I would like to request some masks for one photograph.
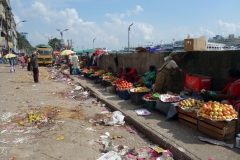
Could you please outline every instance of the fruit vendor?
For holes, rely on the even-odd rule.
[[[233,106],[236,111],[240,112],[240,71],[234,68],[228,71],[228,79],[229,83],[226,86],[221,92],[220,94],[217,94],[216,93],[215,98],[221,99],[225,99],[226,100],[221,102],[223,103],[227,103]]]
[[[138,77],[137,79],[138,74],[137,70],[135,68],[131,67],[127,67],[126,69],[125,67],[125,72],[123,74],[123,78],[127,81],[132,83],[137,81]]]
[[[168,56],[164,58],[164,63],[157,71],[156,79],[155,84],[153,90],[154,93],[159,92],[159,93],[163,92],[163,88],[166,87],[166,92],[169,87],[170,82],[171,78],[171,74],[174,74],[176,70],[177,71],[181,73],[186,74],[183,70],[179,68],[176,62],[182,61],[185,56],[186,56],[187,52],[180,58],[178,57],[178,53],[174,52],[171,52]]]
[[[150,66],[149,69],[150,70],[143,75],[139,77],[141,77],[138,82],[139,83],[135,85],[138,87],[145,86],[147,87],[151,87],[155,82],[156,78],[156,67],[154,66]]]

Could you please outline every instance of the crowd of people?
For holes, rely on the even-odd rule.
[[[25,66],[27,66],[27,70],[33,72],[33,78],[35,83],[39,82],[39,73],[38,66],[39,68],[38,61],[38,53],[34,53],[30,56],[24,56],[22,55],[14,57],[4,59],[5,64],[6,63],[8,62],[10,66],[10,73],[14,73],[16,72],[16,68],[15,66],[19,64],[20,64],[21,68],[21,69],[25,69]]]

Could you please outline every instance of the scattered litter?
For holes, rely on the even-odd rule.
[[[146,109],[139,109],[134,111],[137,113],[135,114],[140,115],[150,115],[152,113],[150,112]]]
[[[98,159],[96,160],[122,160],[121,156],[119,156],[117,152],[113,151],[110,151],[108,152]]]
[[[97,131],[90,127],[88,128],[84,129],[86,130],[91,131]]]
[[[124,125],[125,123],[124,118],[125,116],[119,111],[114,111],[112,114],[111,118],[110,119],[110,120],[105,122],[105,125]]]
[[[2,117],[2,122],[10,122],[9,118],[11,117],[11,113],[9,112],[7,112],[3,114]]]
[[[58,137],[57,140],[59,141],[60,140],[64,140],[66,138],[62,135]]]
[[[198,136],[199,140],[211,143],[211,144],[220,145],[218,146],[223,146],[231,148],[235,147],[234,146],[234,144],[228,144],[224,142],[209,138],[201,137],[203,136]]]

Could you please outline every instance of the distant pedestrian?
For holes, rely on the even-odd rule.
[[[96,57],[95,53],[93,53],[92,58],[92,66],[97,66],[97,55]]]
[[[28,67],[27,65],[27,70],[30,71],[31,69],[30,65],[32,64],[30,64],[31,60],[30,56],[28,56],[27,61]]]
[[[38,66],[39,68],[38,61],[38,53],[33,53],[33,55],[31,61],[31,66],[33,73],[34,82],[37,82],[35,83],[39,82],[39,71]]]
[[[15,72],[15,65],[14,62],[15,64],[14,58],[9,58],[10,70],[10,72]]]
[[[62,66],[60,64],[60,60],[59,56],[56,56],[55,59],[56,66],[58,67]]]
[[[72,75],[73,69],[72,59],[73,53],[70,55],[69,54],[68,64],[69,62],[70,75]]]
[[[23,56],[21,56],[20,61],[21,61],[22,69],[24,69],[25,65],[25,60]]]

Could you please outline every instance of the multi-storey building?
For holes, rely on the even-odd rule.
[[[213,42],[218,43],[227,44],[225,45],[229,47],[232,46],[240,46],[240,36],[236,38],[235,38],[234,34],[231,34],[227,37],[222,37],[221,35],[217,35],[214,37],[210,39],[209,38],[209,42]]]
[[[7,51],[5,52],[11,51],[15,52],[17,48],[17,39],[16,24],[14,20],[13,14],[12,11],[10,4],[10,0],[0,0],[0,50],[3,51]]]

